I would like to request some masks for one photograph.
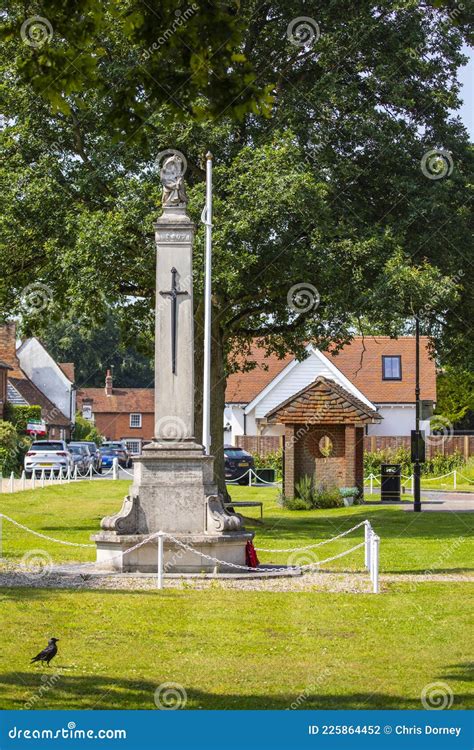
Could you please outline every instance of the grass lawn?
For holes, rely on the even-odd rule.
[[[424,686],[435,681],[447,682],[454,693],[454,708],[469,707],[468,658],[468,622],[464,584],[420,584],[414,593],[407,585],[393,585],[389,594],[379,596],[337,594],[244,592],[215,589],[200,592],[191,590],[138,593],[13,589],[0,591],[3,622],[8,624],[9,638],[4,639],[0,659],[0,708],[21,708],[41,686],[42,667],[29,666],[29,660],[49,633],[60,638],[60,653],[48,671],[61,675],[50,691],[46,692],[36,708],[152,709],[155,688],[169,680],[185,687],[190,709],[285,709],[303,695],[299,708],[422,708],[419,697]]]
[[[412,514],[393,506],[354,506],[350,508],[315,511],[286,511],[277,504],[278,491],[274,488],[243,487],[232,486],[230,490],[233,500],[262,500],[264,504],[264,524],[251,526],[256,532],[255,545],[261,548],[288,548],[307,545],[333,536],[367,518],[381,538],[381,572],[420,573],[427,570],[441,572],[459,572],[472,570],[472,533],[474,514]],[[95,480],[48,487],[40,490],[0,495],[0,511],[35,530],[58,539],[89,544],[90,534],[97,531],[102,517],[118,510],[129,485],[128,481]],[[56,563],[71,561],[94,561],[96,549],[68,547],[37,538],[3,521],[3,554],[10,561],[19,561],[27,550],[39,548],[48,552]],[[319,559],[331,557],[363,540],[363,529],[322,547],[317,552]],[[363,549],[331,563],[331,570],[362,570]],[[263,562],[287,563],[288,554],[263,552],[258,555]],[[243,508],[245,515],[258,520],[258,509]]]
[[[298,708],[421,708],[420,694],[424,686],[438,680],[448,684],[454,695],[453,708],[469,708],[468,662],[472,641],[467,597],[472,596],[472,584],[462,580],[436,581],[436,573],[467,575],[471,569],[468,538],[474,517],[468,514],[410,514],[396,507],[359,506],[329,511],[285,512],[276,504],[277,492],[272,488],[231,487],[233,499],[264,499],[264,526],[254,525],[257,547],[290,547],[328,538],[367,517],[381,537],[381,571],[387,573],[434,573],[434,580],[416,583],[395,580],[385,584],[383,595],[298,591],[279,592],[224,590],[218,582],[206,591],[170,589],[144,592],[10,588],[0,589],[4,637],[0,654],[0,708],[21,708],[43,685],[41,669],[28,663],[50,635],[60,638],[60,653],[49,671],[58,676],[35,708],[154,708],[154,690],[164,682],[177,682],[187,690],[187,708],[286,708],[298,700]],[[34,529],[62,539],[86,543],[103,515],[117,510],[129,483],[103,480],[0,496],[0,510]],[[55,561],[94,559],[94,549],[65,547],[35,538],[3,522],[3,556],[9,561],[19,561],[27,549],[38,548],[48,551]],[[330,570],[362,571],[362,549],[330,564]],[[332,555],[361,540],[361,532],[317,550],[319,557]],[[262,553],[261,560],[285,562],[287,555]]]

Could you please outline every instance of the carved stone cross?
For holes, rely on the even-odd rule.
[[[188,295],[188,291],[182,291],[178,290],[176,282],[177,270],[174,266],[171,270],[172,281],[171,282],[171,290],[159,292],[162,297],[169,296],[172,304],[171,313],[171,335],[172,357],[172,370],[173,374],[176,374],[176,361],[177,327],[177,311],[178,295]]]

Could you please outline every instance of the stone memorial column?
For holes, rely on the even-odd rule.
[[[120,512],[102,520],[100,533],[92,537],[96,542],[98,561],[116,569],[130,571],[157,571],[156,539],[148,541],[149,536],[160,531],[165,532],[165,568],[171,572],[193,572],[231,570],[225,563],[245,565],[245,546],[254,534],[245,531],[241,516],[226,510],[214,480],[214,457],[205,455],[203,446],[196,443],[194,436],[194,339],[192,257],[195,226],[186,212],[187,198],[184,187],[185,159],[178,151],[163,162],[161,177],[163,188],[163,212],[155,224],[157,253],[155,371],[155,435],[153,440],[134,461],[133,483]],[[129,554],[126,550],[142,542],[142,546]],[[185,551],[180,542],[193,548]]]

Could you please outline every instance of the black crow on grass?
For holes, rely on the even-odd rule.
[[[59,639],[55,638],[51,638],[48,643],[48,646],[39,653],[33,658],[32,658],[30,663],[39,662],[46,662],[48,666],[51,660],[56,656],[58,649],[56,643]]]

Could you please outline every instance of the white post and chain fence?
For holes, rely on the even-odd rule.
[[[118,459],[114,457],[111,469],[100,473],[91,465],[85,474],[80,473],[76,464],[73,471],[69,468],[56,470],[52,469],[48,470],[42,469],[39,478],[39,486],[36,481],[38,472],[33,472],[29,480],[26,475],[24,470],[18,480],[13,471],[5,481],[0,471],[0,493],[7,491],[9,493],[45,487],[46,481],[51,485],[55,483],[64,484],[84,480],[91,480],[95,477],[100,478],[110,477],[114,480],[120,479],[121,473],[133,478],[133,472],[119,466]],[[247,469],[242,475],[226,482],[231,487],[245,482],[246,487],[282,487],[281,479],[274,481],[266,481],[253,469]],[[457,468],[452,471],[438,477],[422,476],[422,482],[432,482],[453,477],[453,491],[457,490],[459,480],[469,485],[474,485],[474,479],[463,476]],[[364,478],[364,486],[368,484],[370,493],[373,494],[375,485],[380,485],[381,481],[378,475],[371,473]],[[403,488],[409,485],[413,495],[414,479],[413,475],[409,476],[401,475]]]
[[[379,555],[380,539],[373,530],[370,523],[367,519],[333,537],[312,544],[299,547],[278,549],[256,548],[259,552],[276,553],[294,553],[317,548],[340,539],[364,526],[364,540],[350,548],[325,559],[312,563],[293,566],[284,565],[279,567],[271,564],[261,564],[255,567],[233,563],[208,555],[168,533],[162,531],[154,532],[135,545],[108,560],[109,565],[115,559],[120,560],[123,568],[123,557],[156,539],[157,543],[157,589],[163,589],[166,564],[164,560],[164,542],[165,538],[175,545],[213,563],[217,569],[223,568],[226,572],[230,569],[237,572],[273,574],[277,573],[308,572],[318,569],[323,565],[344,557],[364,547],[364,564],[369,573],[372,586],[372,593],[379,593]],[[95,548],[95,544],[72,542],[55,538],[32,529],[5,514],[0,513],[0,556],[3,550],[3,520],[9,522],[18,528],[39,538],[54,543],[72,547],[87,548]],[[89,568],[101,565],[97,562],[81,563],[81,568]],[[113,574],[114,570],[101,570],[97,571],[101,575]],[[23,568],[19,568],[19,572],[24,572]],[[76,574],[71,570],[72,575]]]

